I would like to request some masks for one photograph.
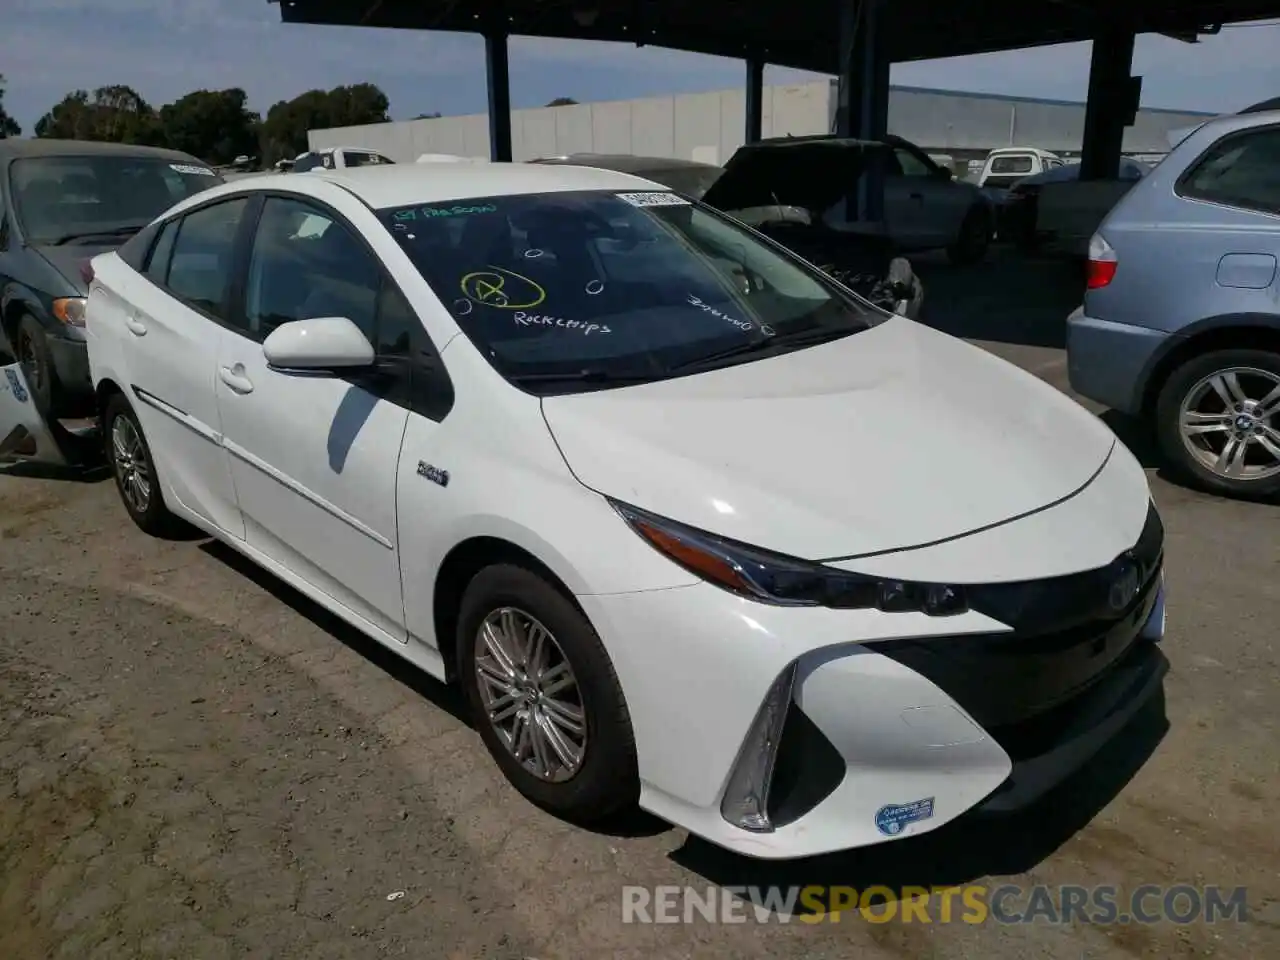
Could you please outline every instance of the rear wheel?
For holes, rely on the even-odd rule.
[[[130,517],[141,530],[155,536],[167,536],[181,529],[181,521],[168,510],[164,502],[152,456],[136,414],[123,395],[115,394],[106,405],[103,421],[107,460],[112,470],[121,499]]]
[[[1157,431],[1163,452],[1182,473],[1205,489],[1233,496],[1273,496],[1280,493],[1280,354],[1264,350],[1240,349],[1216,351],[1194,358],[1175,370],[1161,391],[1157,403]]]
[[[639,787],[634,739],[626,705],[610,659],[589,621],[563,593],[540,576],[524,568],[505,564],[488,567],[476,575],[464,591],[459,618],[458,672],[482,739],[504,774],[523,795],[552,812],[581,822],[603,819],[636,803]]]

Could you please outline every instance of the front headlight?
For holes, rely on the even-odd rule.
[[[58,298],[52,301],[52,312],[59,321],[69,326],[83,327],[85,322],[85,314],[86,298],[79,297]]]
[[[957,585],[910,582],[866,576],[766,551],[707,533],[611,499],[611,505],[634,531],[665,556],[704,580],[751,600],[782,606],[821,606],[840,609],[876,609],[886,612],[921,612],[935,617],[964,613],[968,607],[964,588]]]

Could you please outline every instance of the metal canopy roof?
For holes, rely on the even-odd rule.
[[[837,35],[841,0],[506,0],[267,0],[279,3],[284,22],[418,29],[625,42],[731,57],[757,56],[773,64],[830,74],[838,71]],[[1090,39],[1108,27],[1173,35],[1189,40],[1224,23],[1280,17],[1280,0],[1142,0],[887,0],[880,21],[892,62],[966,55]]]

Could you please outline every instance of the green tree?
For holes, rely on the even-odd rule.
[[[66,96],[36,123],[35,132],[36,137],[117,142],[153,145],[164,143],[156,112],[133,88],[122,85],[111,85],[98,88],[91,94],[85,90],[76,90]]]
[[[557,97],[545,105],[548,107],[553,107],[569,105],[577,105],[578,101],[569,97]]]
[[[292,158],[307,150],[307,134],[310,130],[388,122],[389,103],[385,94],[376,85],[363,83],[350,86],[338,87],[328,91],[316,89],[305,92],[291,100],[278,102],[269,109],[261,125],[261,151],[265,162],[269,164],[283,158]]]
[[[0,73],[0,139],[21,136],[21,128],[17,121],[6,112],[3,102],[6,84],[4,75]]]
[[[232,88],[218,91],[200,90],[192,92],[161,108],[159,112],[159,126],[166,146],[192,154],[214,164],[228,164],[241,155],[251,156],[258,152],[259,116],[247,108],[247,95],[243,89]]]

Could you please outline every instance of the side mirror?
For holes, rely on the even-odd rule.
[[[271,332],[263,343],[264,355],[270,367],[279,372],[298,372],[321,373],[350,371],[372,367],[375,361],[374,349],[364,334],[351,320],[345,317],[322,317],[286,322]]]

